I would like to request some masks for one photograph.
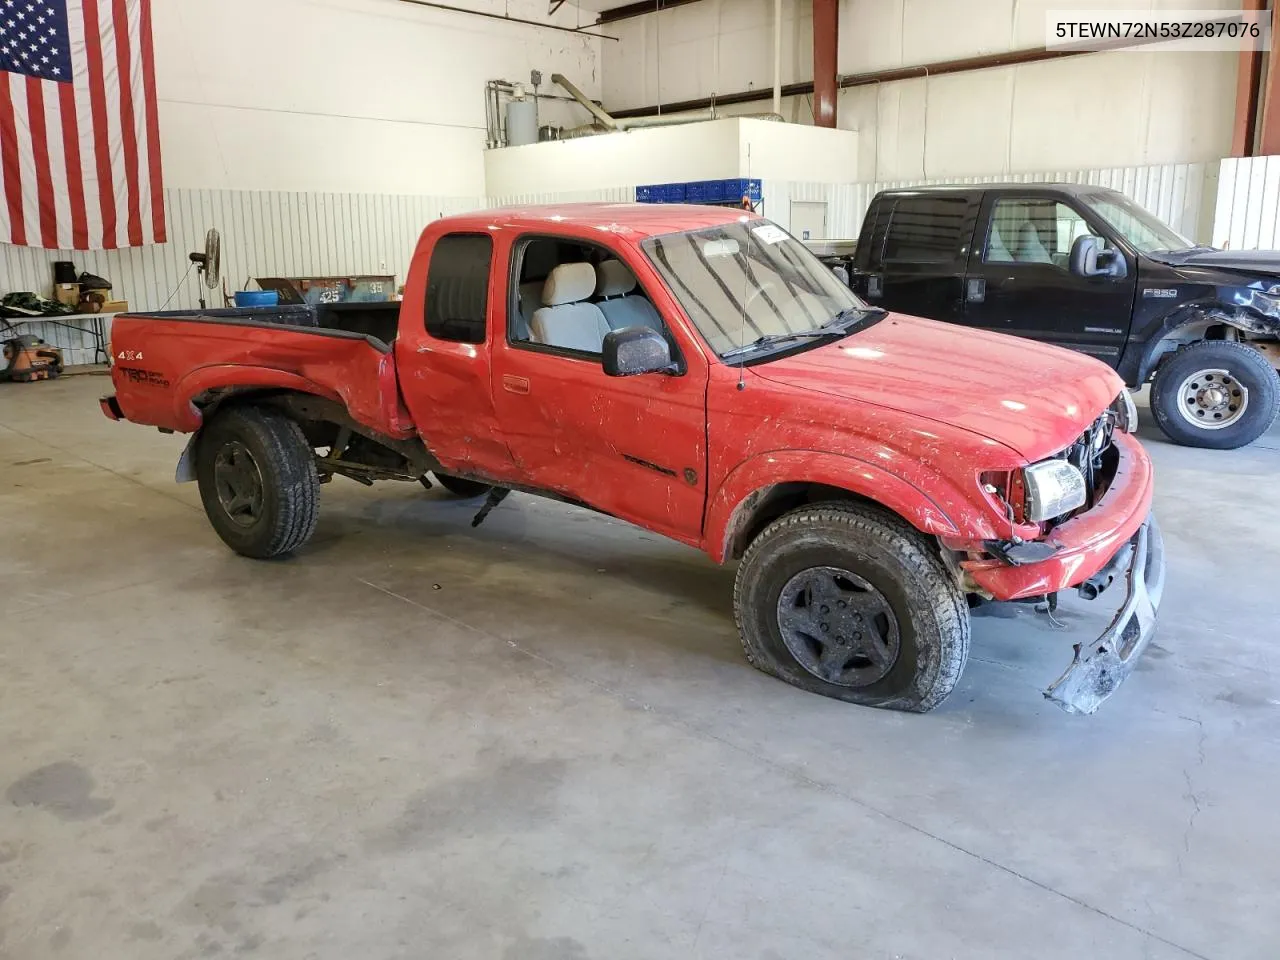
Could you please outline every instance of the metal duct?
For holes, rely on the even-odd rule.
[[[609,114],[591,100],[575,85],[561,74],[557,73],[551,76],[552,82],[558,84],[595,117],[597,122],[607,130],[617,130],[617,123]]]

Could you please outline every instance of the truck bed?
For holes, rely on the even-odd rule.
[[[238,390],[292,390],[333,400],[344,405],[352,418],[369,429],[398,439],[414,435],[412,423],[400,397],[393,350],[400,303],[354,304],[123,314],[114,319],[111,333],[112,373],[119,409],[130,420],[180,432],[193,432],[203,423],[201,407],[216,396]]]

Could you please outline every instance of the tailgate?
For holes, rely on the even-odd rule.
[[[401,401],[391,347],[374,338],[344,331],[201,317],[155,317],[120,315],[113,320],[111,334],[112,376],[118,408],[127,420],[188,433],[199,428],[202,418],[194,402],[212,390],[267,388],[298,390],[342,403],[355,420],[375,431],[395,436],[409,436],[413,426]]]

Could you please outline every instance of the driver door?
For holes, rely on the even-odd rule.
[[[965,279],[964,324],[1027,337],[1088,353],[1113,366],[1117,365],[1128,334],[1136,283],[1136,264],[1129,263],[1126,277],[1082,277],[1070,271],[1071,244],[1082,235],[1102,236],[1103,231],[1092,225],[1080,211],[1060,197],[989,193],[983,202],[976,242],[971,251]]]
[[[506,335],[493,344],[493,393],[500,420],[506,425],[508,446],[530,485],[588,504],[606,513],[688,543],[699,542],[706,491],[705,403],[707,370],[700,356],[684,351],[694,362],[682,362],[682,372],[618,378],[604,374],[600,350],[535,341],[523,320],[514,294],[507,307]],[[655,283],[625,251],[585,244],[594,265],[609,259],[621,260],[643,279],[632,295],[647,297],[662,314],[664,301],[649,297]],[[522,236],[511,246],[510,289],[517,292],[523,280],[522,263],[535,243],[557,241],[552,237]],[[593,307],[596,296],[576,297],[565,306]],[[561,300],[567,295],[561,292],[545,300]]]

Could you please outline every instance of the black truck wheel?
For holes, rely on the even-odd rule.
[[[463,499],[473,499],[487,494],[492,489],[490,485],[475,481],[439,473],[432,474],[444,489],[456,497]]]
[[[217,415],[203,430],[196,448],[196,474],[203,504],[211,524],[223,541],[237,553],[257,559],[267,559],[288,553],[302,546],[314,532],[318,513],[319,483],[312,450],[298,425],[280,413],[253,407],[231,408]]]
[[[926,540],[901,520],[873,507],[835,502],[799,508],[772,522],[750,545],[737,571],[734,597],[735,615],[748,660],[761,670],[811,692],[859,704],[925,713],[943,701],[958,682],[968,656],[970,626],[966,599]]]
[[[1161,365],[1152,385],[1150,403],[1158,426],[1172,441],[1184,445],[1217,449],[1234,449],[1253,442],[1270,428],[1280,408],[1280,378],[1265,356],[1245,344],[1229,341],[1202,341],[1179,351]]]

